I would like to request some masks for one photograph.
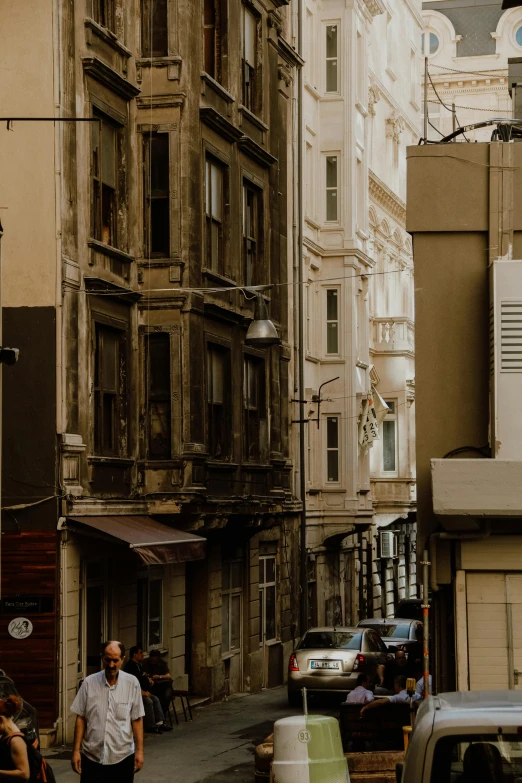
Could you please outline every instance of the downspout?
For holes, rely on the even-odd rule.
[[[61,529],[60,538],[60,597],[61,639],[61,687],[59,715],[59,720],[61,732],[61,745],[67,744],[67,717],[68,712],[67,697],[67,625],[68,614],[67,613],[67,586],[66,582],[67,560],[67,544],[68,534],[67,530],[61,527],[66,520],[62,516],[58,522],[58,530]]]
[[[298,99],[297,114],[297,174],[298,178],[297,207],[298,216],[297,237],[298,309],[299,313],[298,330],[298,375],[299,397],[299,459],[300,481],[301,510],[300,527],[300,558],[301,606],[300,629],[301,636],[307,630],[308,622],[308,569],[306,543],[306,525],[307,521],[306,508],[305,440],[305,411],[304,346],[304,279],[303,238],[303,83],[302,67],[298,64],[297,71]],[[303,40],[303,0],[298,0],[297,19],[297,52],[302,58]]]
[[[452,533],[441,531],[433,533],[429,536],[429,551],[430,573],[430,588],[433,593],[439,591],[440,588],[437,581],[437,549],[436,540],[459,540],[464,541],[468,540],[473,541],[483,540],[489,537],[491,533],[491,523],[485,520],[481,531],[466,533]]]

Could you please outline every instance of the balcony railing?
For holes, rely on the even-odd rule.
[[[409,352],[413,353],[415,348],[414,325],[413,321],[406,317],[396,317],[394,318],[375,318],[371,319],[371,349],[377,352]]]

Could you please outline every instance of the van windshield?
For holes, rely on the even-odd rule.
[[[439,740],[436,745],[433,758],[433,766],[430,783],[515,783],[521,779],[522,771],[522,737],[518,735],[511,735],[503,734],[456,736],[446,737]]]

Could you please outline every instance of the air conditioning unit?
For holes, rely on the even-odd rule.
[[[511,460],[522,460],[522,418],[519,414],[521,401],[522,379],[522,260],[509,260],[499,259],[492,262],[490,269],[490,399],[491,406],[490,421],[490,434],[491,456],[498,459]]]
[[[380,558],[385,559],[396,558],[398,553],[397,538],[396,534],[392,531],[381,531],[379,535],[380,549]]]

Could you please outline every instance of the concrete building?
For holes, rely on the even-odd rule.
[[[429,548],[434,672],[439,691],[519,688],[520,648],[521,565],[520,426],[520,305],[522,293],[522,225],[520,201],[522,146],[516,143],[490,143],[417,146],[408,149],[408,184],[407,225],[414,241],[416,282],[416,403],[419,554]]]
[[[292,493],[289,394],[293,389],[290,269],[293,250],[292,80],[300,60],[292,46],[292,16],[285,0],[183,3],[116,0],[43,3],[19,1],[2,23],[0,32],[1,102],[5,116],[23,118],[80,118],[81,122],[17,122],[2,131],[0,205],[5,206],[2,283],[4,341],[20,348],[21,361],[4,376],[1,663],[39,713],[44,736],[71,739],[70,705],[80,680],[99,668],[99,645],[107,636],[164,650],[176,683],[213,698],[281,683],[296,628],[296,535],[299,506]],[[246,344],[246,331],[255,314],[251,285],[273,286],[264,293],[282,345],[253,347]],[[18,615],[30,621],[33,631],[26,639],[8,633],[9,621]]]
[[[332,1],[305,3],[305,218],[306,398],[309,402],[307,497],[310,623],[356,623],[359,617],[393,613],[398,598],[416,595],[414,518],[415,484],[413,441],[414,358],[411,244],[405,232],[405,146],[419,140],[420,35],[422,26],[419,4],[372,0],[350,3]],[[370,451],[359,443],[361,417],[373,385],[391,406],[381,437]],[[400,538],[395,558],[382,558],[377,531],[381,525]]]
[[[503,12],[500,2],[481,3],[474,0],[433,0],[422,4],[425,27],[421,44],[423,56],[427,55],[430,79],[428,91],[430,126],[428,139],[437,140],[453,131],[452,103],[456,105],[456,124],[467,125],[498,117],[512,117],[512,103],[508,90],[508,58],[522,57],[522,9],[516,7]],[[466,134],[469,141],[490,141],[492,129],[484,128]],[[435,89],[445,107],[439,102]]]

